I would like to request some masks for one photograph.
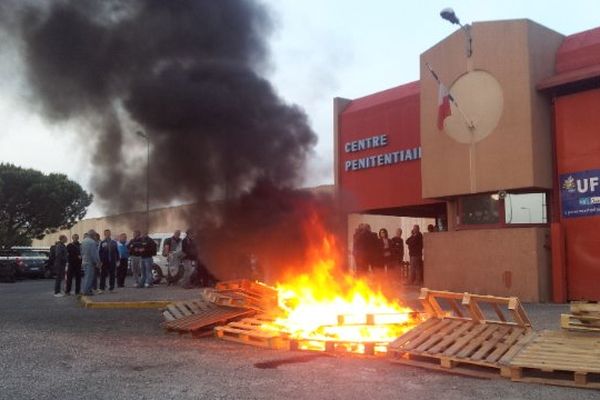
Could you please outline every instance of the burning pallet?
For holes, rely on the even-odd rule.
[[[600,303],[574,302],[570,305],[571,314],[561,314],[561,328],[573,331],[600,332]]]
[[[236,322],[232,322],[224,326],[216,327],[214,330],[217,337],[223,340],[256,346],[265,348],[276,349],[283,349],[287,350],[290,348],[288,338],[276,332],[270,332],[261,328],[264,324],[273,322],[273,319],[265,315],[260,315],[253,318],[246,318]]]
[[[388,349],[392,361],[399,363],[479,377],[491,378],[509,374],[508,361],[533,335],[530,322],[525,311],[517,298],[487,296],[422,289],[420,299],[423,306],[432,317],[427,321],[401,336],[391,344]]]
[[[542,331],[533,338],[530,343],[518,352],[510,361],[510,377],[512,381],[541,383],[545,384],[593,389],[600,389],[600,337],[595,334],[579,332],[559,331]]]
[[[313,337],[295,337],[292,333],[284,331],[282,327],[278,326],[274,318],[264,315],[258,317],[245,319],[215,328],[215,333],[218,338],[256,346],[277,349],[312,351],[331,353],[350,353],[371,356],[382,356],[386,353],[388,342],[373,340],[339,340],[320,332],[330,327],[342,329],[346,327],[358,328],[381,327],[388,325],[403,325],[408,320],[413,322],[424,317],[419,313],[413,312],[409,313],[389,313],[356,315],[350,314],[338,315],[335,325],[323,325],[317,328]]]

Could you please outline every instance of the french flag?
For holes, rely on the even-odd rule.
[[[443,130],[444,126],[444,120],[451,115],[451,108],[450,104],[451,96],[446,86],[440,82],[439,84],[438,97],[438,119],[437,124],[439,130]]]

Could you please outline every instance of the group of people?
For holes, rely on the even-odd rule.
[[[184,238],[181,238],[181,231],[176,230],[170,238],[165,239],[162,255],[166,257],[167,261],[167,275],[166,279],[168,284],[178,282],[184,288],[190,288],[195,285],[202,286],[210,286],[217,281],[210,273],[204,264],[200,262],[195,234],[194,230],[188,229]],[[183,274],[179,277],[179,266],[183,265]]]
[[[366,274],[371,268],[371,271],[383,270],[387,271],[397,268],[402,268],[405,254],[405,243],[402,237],[402,229],[397,229],[395,237],[390,238],[387,230],[383,228],[379,230],[378,234],[372,232],[369,224],[360,224],[354,232],[353,241],[353,254],[355,262],[357,274]],[[410,260],[408,278],[408,284],[421,284],[423,279],[423,237],[418,225],[414,225],[412,229],[411,234],[406,240]]]
[[[152,287],[153,281],[152,270],[153,262],[152,257],[157,254],[157,246],[155,241],[147,235],[141,235],[141,231],[135,231],[132,239],[128,242],[126,233],[120,234],[118,240],[113,240],[111,230],[105,229],[103,239],[93,229],[84,234],[83,240],[79,243],[79,234],[72,235],[72,242],[67,245],[67,235],[60,235],[58,242],[50,249],[50,262],[54,267],[56,275],[54,290],[54,297],[60,297],[70,295],[73,284],[75,280],[75,294],[83,294],[88,296],[96,294],[102,294],[106,289],[107,277],[109,292],[114,292],[115,286],[124,288],[128,265],[130,261],[134,282],[134,287]],[[66,274],[65,292],[61,293],[62,282]],[[85,278],[82,291],[82,271]]]

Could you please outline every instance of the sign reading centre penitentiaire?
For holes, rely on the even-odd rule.
[[[421,158],[421,147],[416,147],[411,149],[405,149],[377,154],[345,161],[345,171],[356,171],[370,168],[386,166],[419,159]],[[389,146],[387,134],[382,134],[344,143],[344,148],[346,153],[353,153],[376,148]]]

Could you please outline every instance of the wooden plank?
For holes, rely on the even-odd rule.
[[[453,332],[445,337],[437,344],[429,349],[428,352],[433,354],[442,352],[458,338],[464,333],[475,326],[477,326],[474,323],[466,322],[461,324],[460,324],[458,328]]]
[[[455,324],[457,322],[449,319],[442,319],[439,323],[434,325],[422,332],[422,334],[415,338],[411,341],[403,346],[405,350],[411,350],[419,346],[428,340],[430,336],[443,329],[451,324]]]
[[[456,301],[456,299],[447,299],[447,300],[451,307],[454,313],[459,317],[465,317]]]
[[[177,319],[182,318],[185,316],[174,304],[169,304],[171,305],[167,306],[167,310]]]
[[[492,351],[499,342],[505,338],[506,334],[510,331],[510,327],[506,326],[500,326],[497,331],[493,334],[491,338],[483,342],[482,346],[469,358],[472,360],[481,360]]]
[[[465,335],[458,340],[451,346],[443,352],[443,355],[448,356],[453,356],[484,330],[487,328],[487,325],[479,324],[473,324],[474,328]]]
[[[492,306],[496,314],[500,320],[500,321],[505,322],[507,322],[506,318],[504,315],[504,314],[497,303],[492,303]]]
[[[388,347],[392,349],[400,348],[404,343],[408,342],[418,336],[424,331],[432,326],[440,323],[441,321],[440,319],[430,318],[404,334],[391,343]]]
[[[501,327],[498,325],[487,325],[485,330],[475,337],[469,341],[467,345],[456,354],[457,357],[463,358],[467,358],[467,357],[471,358],[472,353],[486,340],[493,335],[495,331]]]
[[[451,320],[451,323],[446,325],[436,332],[432,334],[423,342],[415,348],[413,347],[414,350],[421,352],[428,350],[432,346],[436,344],[440,341],[444,339],[445,336],[454,330],[461,325],[462,321]]]
[[[570,310],[572,314],[583,314],[590,313],[598,315],[600,315],[600,304],[598,303],[571,303],[570,306]]]
[[[504,339],[503,343],[498,344],[495,349],[486,359],[486,361],[491,362],[497,362],[520,338],[520,337],[524,335],[525,329],[520,327],[511,327],[512,331],[508,337]]]
[[[485,320],[485,317],[482,311],[478,305],[476,300],[473,299],[472,295],[468,293],[464,293],[462,300],[462,304],[468,308],[470,312],[470,316],[474,321],[479,322]]]

